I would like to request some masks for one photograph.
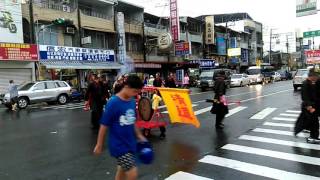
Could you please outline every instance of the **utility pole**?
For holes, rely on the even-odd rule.
[[[289,36],[287,33],[286,38],[286,45],[288,57],[287,63],[288,67],[288,71],[290,71],[290,61],[291,57],[289,53],[289,40],[288,36]]]
[[[270,29],[270,41],[269,54],[269,63],[271,66],[271,60],[272,56],[271,52],[272,54],[272,37],[273,33],[272,35],[272,29]]]

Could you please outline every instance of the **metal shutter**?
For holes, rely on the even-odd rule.
[[[0,69],[0,94],[6,93],[9,84],[9,80],[14,80],[15,84],[20,84],[31,81],[32,79],[32,69]]]

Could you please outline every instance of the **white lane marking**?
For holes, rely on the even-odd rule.
[[[281,113],[280,116],[293,117],[299,117],[299,114],[293,114]]]
[[[261,120],[265,118],[277,109],[278,108],[273,108],[267,107],[269,108],[266,108],[258,113],[251,117],[250,119],[259,120]]]
[[[288,110],[285,112],[290,113],[295,113],[300,114],[301,112],[302,111],[292,110]]]
[[[282,93],[290,91],[292,91],[292,89],[290,89],[288,90],[279,91],[277,92],[268,94],[260,96],[257,96],[257,97],[244,100],[240,101],[242,104],[242,102],[246,102],[254,100],[259,99],[270,96]]]
[[[210,107],[208,107],[201,109],[197,111],[195,111],[195,115],[199,115],[210,111],[212,107],[211,105]],[[230,103],[232,104],[228,104],[230,105],[228,106],[235,105],[235,103]]]
[[[286,127],[293,128],[294,126],[294,124],[290,124],[280,123],[275,123],[267,122],[262,125],[269,126],[282,127]]]
[[[280,135],[293,136],[294,136],[294,132],[290,131],[285,131],[277,130],[269,129],[257,128],[251,131],[254,131],[252,132],[267,133]],[[299,137],[306,138],[310,136],[308,133],[299,133],[297,136]]]
[[[41,107],[32,107],[35,108],[46,109],[59,108],[64,107],[75,106],[84,105],[84,103],[68,103],[70,104],[60,105],[49,106]]]
[[[282,121],[286,121],[293,122],[297,121],[297,119],[291,118],[275,117],[271,119],[273,120]]]
[[[82,105],[78,105],[76,106],[68,106],[60,107],[48,108],[45,109],[52,109],[56,110],[61,109],[76,108],[82,108],[86,106]]]
[[[203,177],[188,173],[187,173],[180,171],[176,173],[165,179],[166,180],[214,180],[212,179]]]
[[[263,149],[259,148],[255,148],[246,146],[232,144],[228,144],[222,147],[222,149],[223,149],[240,152],[257,155],[270,157],[280,159],[298,162],[315,165],[318,166],[320,163],[320,158],[313,157],[301,155],[294,154],[281,152],[277,151]]]
[[[263,143],[267,143],[280,145],[285,146],[295,147],[307,149],[320,150],[320,145],[314,144],[303,143],[299,142],[291,141],[280,140],[271,138],[267,138],[256,136],[243,135],[239,137],[239,139],[244,140],[259,142]]]
[[[71,110],[78,109],[82,109],[86,106],[81,106],[77,107],[69,107],[65,109]]]
[[[278,179],[282,180],[286,179],[295,180],[306,180],[304,179],[313,180],[319,180],[319,177],[317,177],[301,174],[286,171],[268,167],[249,163],[239,161],[215,156],[205,156],[204,158],[200,160],[200,162],[228,168],[247,173],[265,177],[274,179]]]
[[[247,108],[247,107],[246,107],[241,106],[237,107],[231,110],[229,110],[229,113],[225,116],[228,117],[229,117]]]

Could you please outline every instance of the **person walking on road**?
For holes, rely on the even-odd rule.
[[[136,163],[137,145],[137,140],[143,142],[147,141],[140,131],[135,125],[136,117],[136,102],[134,97],[138,95],[143,86],[143,83],[138,76],[134,75],[130,75],[123,83],[125,84],[119,93],[118,93],[110,99],[105,109],[105,111],[101,119],[101,125],[98,136],[97,143],[94,149],[94,154],[99,156],[102,152],[105,140],[107,130],[109,131],[108,136],[108,141],[109,151],[112,156],[117,159],[117,171],[115,179],[117,180],[121,180],[125,179],[130,180],[136,180],[138,175],[137,167]]]
[[[165,83],[165,87],[170,88],[176,88],[177,87],[176,84],[174,77],[174,74],[172,73],[171,72],[168,78]]]
[[[183,88],[187,88],[186,89],[188,88],[190,79],[188,73],[186,73],[183,79]]]
[[[14,81],[12,80],[10,80],[9,83],[8,91],[10,95],[10,99],[12,107],[12,111],[16,111],[17,110],[18,96],[18,86],[14,84]]]
[[[153,86],[156,87],[162,87],[163,85],[163,80],[161,78],[160,73],[157,73],[156,76],[155,81],[154,79]]]
[[[89,85],[85,95],[85,106],[90,106],[91,113],[91,117],[92,129],[94,130],[98,130],[99,128],[99,121],[101,117],[103,110],[104,103],[105,101],[103,99],[104,96],[102,92],[103,91],[98,77],[96,74],[93,74],[92,76],[92,80],[93,80]]]
[[[215,81],[215,85],[214,90],[215,94],[214,99],[218,102],[216,105],[216,123],[215,125],[216,129],[223,129],[224,127],[223,123],[222,123],[225,116],[228,112],[228,107],[225,98],[226,90],[226,86],[224,81],[225,79],[225,73],[223,70],[219,75],[217,79]]]
[[[311,69],[309,73],[308,78],[307,80],[303,82],[302,91],[302,112],[296,123],[295,130],[295,135],[296,135],[304,129],[309,130],[310,130],[310,137],[306,139],[308,143],[318,144],[320,143],[319,134],[319,120],[318,118],[320,114],[320,96],[319,92],[320,84],[318,76],[314,70],[315,69]]]

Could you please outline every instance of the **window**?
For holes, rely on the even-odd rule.
[[[67,85],[63,82],[57,82],[59,85],[59,87],[67,87]]]
[[[56,87],[54,82],[48,82],[46,83],[47,87],[46,89],[55,89]]]
[[[49,27],[40,31],[41,32],[36,34],[38,35],[36,35],[39,42],[39,44],[54,45],[58,45],[58,31],[57,27],[51,26],[53,27]],[[35,26],[36,32],[39,32],[41,24],[39,24]]]
[[[72,47],[73,45],[72,36],[68,35],[64,35],[64,44],[65,46],[69,46]]]
[[[38,83],[40,84],[35,85],[34,89],[37,90],[44,90],[45,88],[45,84],[43,83]]]
[[[28,90],[36,83],[28,83],[24,85],[19,88],[19,90],[24,91]]]

